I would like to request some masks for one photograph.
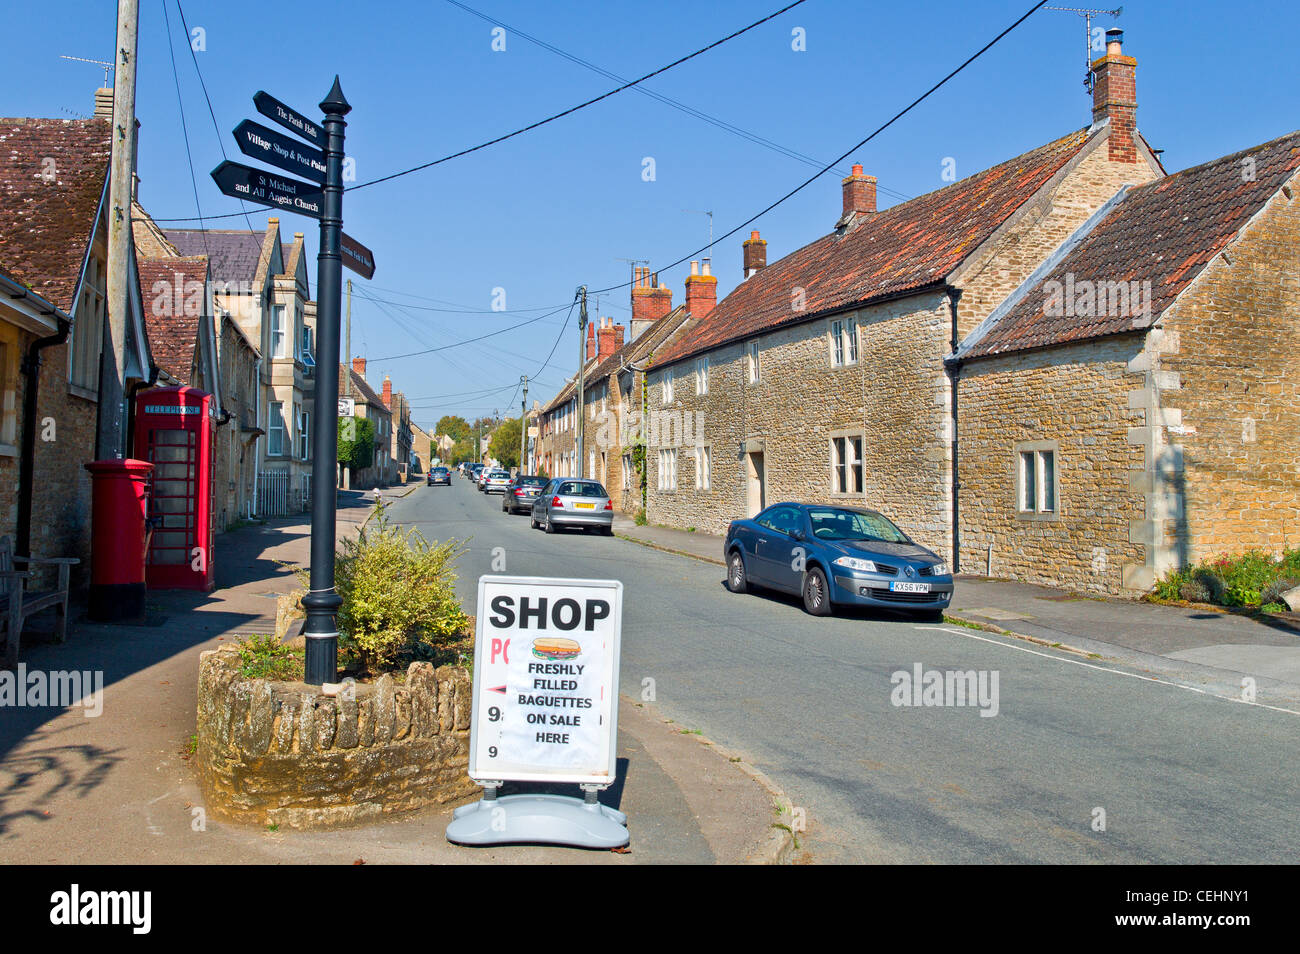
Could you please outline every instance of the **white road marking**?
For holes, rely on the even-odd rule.
[[[1061,662],[1144,681],[1151,682],[1201,694],[1213,698],[1300,716],[1300,711],[1258,702],[1250,702],[1235,696],[1222,695],[1208,690],[1153,676],[1129,672],[1035,650],[1006,641],[975,635],[971,632],[940,626],[915,626],[916,629],[935,630],[966,638],[985,642],[1022,652]]]

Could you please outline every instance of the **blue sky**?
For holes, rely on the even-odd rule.
[[[350,194],[345,199],[345,229],[376,252],[375,280],[355,282],[353,352],[369,357],[372,384],[388,373],[416,404],[415,420],[429,427],[444,413],[504,413],[520,374],[534,375],[561,333],[565,312],[482,342],[419,357],[394,357],[487,333],[567,304],[581,282],[594,289],[628,281],[628,257],[663,266],[707,244],[708,219],[682,210],[713,210],[715,235],[728,231],[812,174],[815,168],[630,90],[546,127],[437,167]],[[618,84],[506,30],[504,52],[493,51],[492,25],[443,0],[361,3],[180,0],[190,27],[203,30],[204,51],[196,53],[221,133],[214,131],[173,0],[167,0],[201,208],[205,216],[240,211],[240,204],[219,194],[207,173],[227,154],[237,159],[231,128],[255,114],[250,97],[260,88],[312,116],[337,71],[353,108],[346,134],[361,182],[482,142],[604,92]],[[1033,6],[1029,0],[887,3],[808,1],[791,12],[646,84],[651,90],[818,161],[830,162]],[[1300,67],[1289,42],[1299,19],[1292,3],[1139,2],[1095,23],[1125,29],[1125,52],[1137,58],[1138,127],[1172,172],[1277,137],[1298,125],[1279,105],[1293,98]],[[1082,17],[1042,9],[925,103],[837,168],[860,162],[879,179],[881,206],[940,187],[944,159],[953,159],[960,178],[1090,123]],[[779,8],[784,2],[522,2],[465,0],[476,10],[623,77],[640,76]],[[6,10],[10,43],[0,65],[0,115],[87,116],[103,71],[58,55],[112,59],[116,5],[108,0],[46,4]],[[157,219],[196,215],[161,0],[141,0],[138,101],[142,203]],[[839,172],[830,172],[712,252],[721,297],[740,281],[741,241],[758,227],[772,262],[830,230],[840,210]],[[528,395],[545,401],[576,367],[576,320]],[[601,296],[599,313],[625,323],[630,313],[626,288]],[[314,289],[316,223],[282,214],[282,230],[307,232]],[[679,304],[688,265],[660,273]],[[264,227],[269,210],[247,206],[253,227]],[[506,314],[491,311],[497,288],[505,289]],[[794,29],[802,29],[807,49],[792,50]],[[237,218],[214,221],[211,227],[247,227]],[[642,178],[647,156],[654,159],[654,181]]]

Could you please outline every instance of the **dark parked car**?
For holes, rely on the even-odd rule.
[[[548,482],[548,478],[534,475],[517,475],[506,487],[502,496],[502,511],[512,513],[530,511],[537,497]]]
[[[886,517],[872,510],[826,505],[783,503],[769,507],[751,519],[731,522],[724,541],[728,588],[739,594],[760,586],[801,595],[807,613],[828,616],[836,605],[882,607],[923,611],[930,618],[938,617],[951,601],[954,583],[951,572],[938,555],[916,543]]]
[[[427,479],[427,484],[431,486],[435,484],[443,484],[447,486],[451,486],[451,478],[449,468],[439,466],[430,469]]]
[[[612,535],[613,510],[612,503],[605,488],[598,481],[576,478],[557,478],[548,482],[534,502],[531,514],[533,530],[542,527],[548,534],[563,526],[574,526],[584,529],[596,529],[607,536]]]

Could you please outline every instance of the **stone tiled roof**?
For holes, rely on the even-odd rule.
[[[132,205],[132,233],[137,255],[141,258],[162,258],[179,256],[180,252],[167,238],[165,234],[138,202],[133,200]]]
[[[206,308],[207,259],[202,256],[171,258],[139,259],[138,264],[146,330],[154,363],[184,385],[190,382],[200,321],[204,320]]]
[[[655,357],[658,365],[670,363],[785,325],[801,323],[818,314],[832,312],[913,291],[942,282],[1063,167],[1084,149],[1090,133],[1085,128],[941,189],[866,216],[860,225],[842,235],[835,231],[765,267],[739,285],[704,318]],[[803,288],[803,310],[792,310],[794,288]]]
[[[266,237],[266,231],[229,230],[168,229],[164,234],[181,254],[186,256],[205,255],[209,257],[212,281],[222,283],[255,282],[261,261],[263,247]]]
[[[684,323],[690,317],[684,305],[680,305],[654,323],[635,339],[626,343],[594,367],[590,363],[586,368],[585,381],[592,384],[611,374],[618,373],[625,364],[642,360]],[[569,381],[553,399],[541,408],[541,413],[545,414],[571,399],[576,392],[576,378]]]
[[[72,120],[17,118],[0,120],[0,259],[7,273],[67,313],[71,313],[85,255],[96,224],[96,217],[107,176],[110,153],[110,123],[103,119]]]
[[[965,359],[1057,345],[1148,328],[1300,167],[1300,135],[1298,131],[1263,144],[1131,189],[1060,258],[1035,274],[974,333],[958,354]],[[1112,291],[1113,283],[1137,283],[1137,297],[1129,284],[1126,296]],[[1081,295],[1102,293],[1090,308]]]

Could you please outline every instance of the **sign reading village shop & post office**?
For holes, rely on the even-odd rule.
[[[469,776],[479,782],[509,780],[611,785],[616,779],[616,744],[622,585],[620,581],[486,576],[479,580]]]

